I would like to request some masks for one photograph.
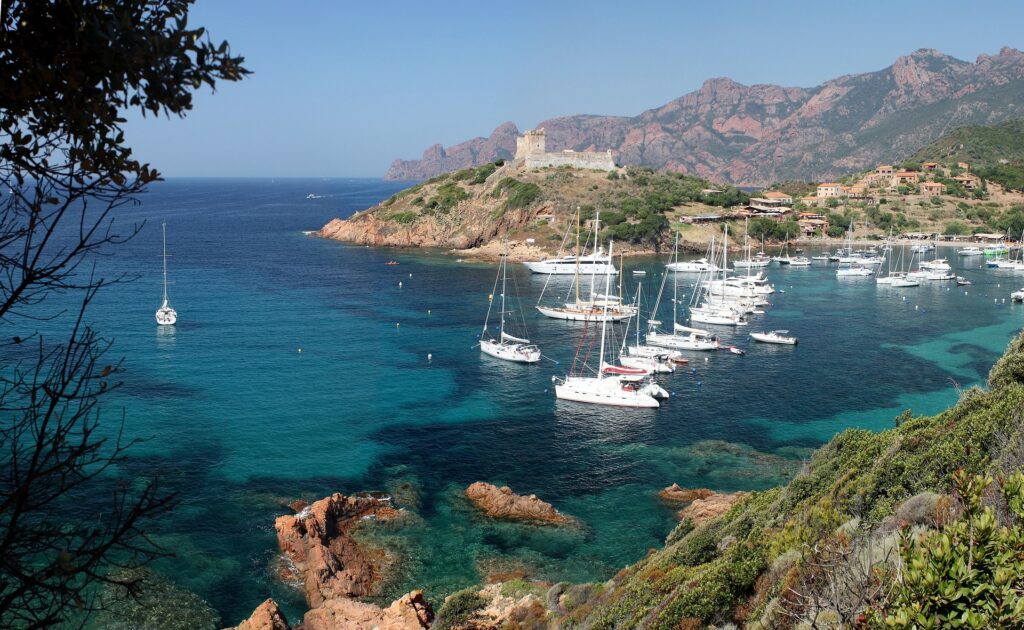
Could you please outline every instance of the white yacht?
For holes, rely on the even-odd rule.
[[[979,256],[984,255],[985,252],[980,248],[975,246],[970,246],[962,248],[958,251],[958,256]]]
[[[666,269],[676,272],[687,273],[697,273],[718,271],[719,269],[714,263],[705,258],[689,261],[677,261],[666,265]]]
[[[538,261],[529,261],[523,263],[531,272],[541,274],[564,275],[572,275],[577,273],[603,275],[610,274],[614,275],[618,273],[610,256],[605,254],[599,247],[595,253],[579,256],[570,255]]]
[[[790,336],[788,330],[777,330],[773,331],[766,331],[750,333],[750,337],[760,342],[773,344],[786,345],[797,345],[798,341],[796,337]]]

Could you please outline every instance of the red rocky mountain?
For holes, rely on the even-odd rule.
[[[757,85],[746,86],[726,78],[707,79],[699,90],[633,117],[578,115],[549,119],[537,125],[546,129],[548,150],[613,150],[619,164],[665,168],[740,185],[756,186],[787,179],[823,180],[882,162],[901,160],[958,125],[989,124],[1024,116],[1024,52],[1004,47],[996,56],[982,55],[973,63],[923,48],[879,71],[842,76],[812,88]],[[479,137],[445,149],[437,144],[426,150],[420,160],[394,160],[386,175],[388,179],[415,180],[513,155],[518,128],[506,121],[487,138]]]

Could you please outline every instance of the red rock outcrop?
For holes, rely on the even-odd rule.
[[[234,630],[291,630],[286,618],[276,602],[273,598],[269,598],[257,607],[249,618],[237,626]]]
[[[674,482],[671,486],[665,488],[658,492],[658,497],[664,501],[676,503],[685,503],[692,502],[698,499],[703,499],[716,494],[714,491],[704,488],[698,489],[684,489]]]
[[[503,519],[531,521],[555,524],[567,524],[572,522],[571,518],[558,512],[552,505],[541,500],[534,495],[524,496],[515,494],[509,487],[499,487],[483,482],[474,482],[465,491],[467,498],[490,517]]]
[[[696,499],[688,506],[678,512],[678,518],[683,519],[690,518],[696,526],[724,514],[743,498],[747,496],[747,492],[736,492],[723,494],[714,493],[703,498]]]
[[[787,179],[821,180],[881,162],[903,159],[956,125],[989,124],[1020,116],[1016,103],[1024,90],[1024,52],[1005,47],[996,55],[982,55],[972,64],[926,48],[899,58],[889,67],[878,71],[842,76],[811,88],[740,84],[727,78],[708,79],[698,90],[633,117],[579,115],[554,118],[537,124],[546,129],[548,150],[612,150],[619,164],[639,164],[672,169],[739,185],[761,185]],[[514,153],[515,126],[506,122],[488,138],[478,138],[447,149],[431,147],[422,160],[396,161],[386,176],[393,179],[424,179],[447,171],[481,164],[495,158],[497,146]],[[878,128],[888,123],[891,127],[881,134]]]
[[[434,619],[434,611],[424,599],[421,591],[413,591],[395,601],[387,608],[346,598],[329,599],[320,606],[305,613],[303,626],[304,630],[421,630],[430,626]]]
[[[296,577],[302,581],[307,601],[314,608],[326,600],[337,597],[359,597],[371,595],[385,573],[391,559],[383,550],[366,548],[355,541],[349,533],[363,519],[392,519],[399,515],[389,499],[367,495],[346,496],[336,493],[310,505],[298,514],[277,517],[275,524],[279,547],[289,561]]]

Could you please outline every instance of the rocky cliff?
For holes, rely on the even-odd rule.
[[[890,67],[874,72],[842,76],[812,88],[759,85],[746,86],[726,78],[708,79],[699,90],[633,117],[578,115],[549,119],[537,125],[546,129],[549,150],[613,150],[618,163],[668,169],[744,186],[758,186],[789,179],[823,180],[881,162],[900,160],[957,125],[997,122],[1024,115],[1024,52],[1005,47],[996,56],[981,55],[973,64],[924,48],[897,60]],[[479,138],[445,149],[438,145],[428,149],[420,160],[395,160],[385,177],[392,179],[422,180],[450,170],[481,164],[514,153],[516,129],[512,123],[504,123],[488,138]]]

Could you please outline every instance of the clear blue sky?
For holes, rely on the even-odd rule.
[[[979,53],[995,54],[1003,45],[1024,49],[1024,2],[727,2],[667,1],[438,2],[408,1],[342,2],[331,1],[199,0],[189,23],[207,27],[216,41],[227,39],[254,74],[245,81],[198,94],[193,112],[184,120],[130,118],[127,135],[137,155],[168,176],[381,176],[393,158],[418,158],[425,147],[438,142],[446,146],[489,132],[507,119],[526,129],[549,117],[578,113],[633,115],[698,88],[707,77],[728,76],[740,82],[812,86],[839,75],[882,69],[899,56],[926,46],[972,62]]]

